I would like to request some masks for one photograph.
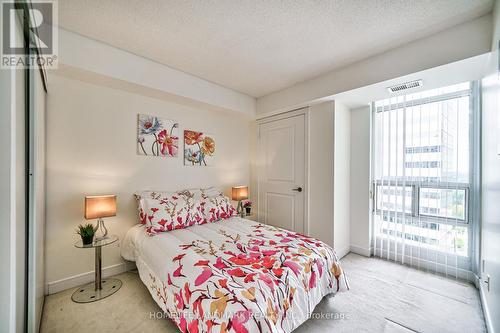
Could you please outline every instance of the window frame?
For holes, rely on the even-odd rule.
[[[470,222],[469,206],[470,204],[469,196],[470,188],[470,184],[457,182],[440,182],[436,183],[412,181],[388,180],[376,180],[372,182],[373,198],[372,213],[377,214],[382,214],[383,211],[389,212],[394,215],[400,216],[404,215],[410,218],[421,218],[423,222],[445,224],[463,226],[467,226]],[[464,209],[464,219],[449,217],[436,216],[428,214],[420,214],[420,189],[425,188],[444,190],[465,190]],[[407,187],[411,187],[411,198],[412,202],[411,207],[411,213],[405,213],[384,209],[378,209],[378,187],[383,187],[398,187],[402,188]]]
[[[371,102],[371,107],[374,112],[373,117],[377,113],[439,102],[465,97],[469,97],[469,102],[471,111],[470,128],[469,162],[470,166],[469,171],[469,183],[457,182],[430,182],[423,180],[412,180],[412,181],[394,178],[376,179],[372,179],[372,214],[382,213],[382,211],[386,211],[396,216],[404,216],[414,218],[420,218],[423,222],[430,223],[435,223],[460,226],[469,228],[474,214],[470,214],[470,205],[473,204],[471,197],[471,189],[474,179],[473,161],[475,145],[473,145],[474,126],[475,126],[472,114],[476,112],[474,102],[475,94],[477,94],[477,82],[471,81],[468,89],[465,89],[439,95],[426,97],[384,106],[376,106],[376,102]],[[420,188],[425,188],[449,190],[465,190],[464,210],[464,219],[436,216],[425,214],[420,214]],[[412,187],[412,212],[411,214],[381,209],[377,209],[378,197],[378,186],[408,187]],[[375,140],[371,145],[375,146]]]

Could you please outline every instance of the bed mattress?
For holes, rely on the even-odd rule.
[[[332,248],[324,243],[309,237],[271,226],[236,217],[227,220],[195,226],[189,228],[162,233],[152,237],[146,234],[142,225],[137,225],[130,229],[122,243],[122,256],[127,260],[135,261],[141,278],[156,302],[183,332],[290,332],[307,320],[315,307],[325,295],[348,289],[347,280]]]

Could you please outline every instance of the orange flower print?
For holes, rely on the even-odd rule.
[[[278,317],[278,310],[276,306],[275,306],[270,298],[268,298],[268,301],[266,313],[267,318],[273,322],[275,324],[277,323]]]
[[[210,137],[205,137],[203,140],[202,147],[201,145],[201,150],[205,155],[212,156],[215,152],[215,141]]]
[[[207,136],[205,133],[191,130],[184,130],[184,139],[185,143],[184,156],[184,165],[201,165],[207,166],[209,162],[211,157],[215,155],[216,147],[215,141],[212,136]]]

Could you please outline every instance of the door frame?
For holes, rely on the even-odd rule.
[[[309,235],[309,162],[310,164],[309,148],[310,136],[309,127],[310,107],[304,107],[299,109],[296,109],[257,119],[256,134],[257,140],[256,153],[258,161],[260,161],[260,126],[269,123],[299,116],[304,116],[304,131],[305,135],[304,150],[304,155],[306,159],[304,166],[304,182],[303,186],[304,200],[304,234]],[[257,215],[257,219],[260,223],[262,214],[260,201],[262,200],[259,196],[261,183],[261,167],[258,162],[257,167],[257,200],[258,204]]]

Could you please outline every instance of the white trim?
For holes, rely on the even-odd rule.
[[[10,306],[10,317],[9,332],[15,332],[17,325],[17,303],[16,296],[18,287],[17,284],[17,270],[16,266],[18,257],[17,248],[17,192],[16,185],[17,171],[16,147],[17,129],[16,118],[18,114],[16,111],[18,107],[16,103],[17,102],[16,95],[17,82],[16,81],[21,74],[16,74],[14,69],[10,69],[11,91],[10,102],[11,106],[10,113],[10,126],[11,130],[10,135],[10,154],[9,159],[10,177],[9,181],[10,223],[10,270],[9,278],[10,290],[9,300]]]
[[[487,332],[490,333],[495,333],[491,319],[491,317],[488,305],[486,301],[484,289],[480,279],[479,280],[479,290],[480,298],[483,310]]]
[[[372,247],[366,248],[354,245],[350,245],[350,252],[367,257],[371,257],[372,253]]]
[[[89,283],[93,281],[95,276],[94,271],[90,271],[88,272],[79,274],[55,281],[46,284],[46,295],[50,295],[65,290]],[[124,272],[129,271],[135,268],[135,263],[126,261],[124,262],[106,267],[102,268],[102,276],[107,277],[119,274]]]
[[[288,110],[282,110],[272,111],[264,114],[256,115],[256,119],[260,124],[260,122],[264,123],[270,121],[274,121],[272,120],[267,120],[270,119],[274,119],[274,120],[286,118],[290,117],[289,114],[301,114],[301,112],[307,112],[311,106],[322,103],[323,102],[330,101],[334,102],[333,98],[328,100],[324,100],[316,101],[315,103],[311,103],[297,108],[293,108]]]
[[[297,109],[290,110],[273,114],[273,115],[262,116],[262,115],[257,118],[257,124],[259,125],[284,119],[293,117],[301,115],[307,115],[309,112],[309,108],[307,105],[306,107],[302,107]]]
[[[479,291],[480,287],[480,283],[481,281],[479,276],[474,273],[473,272],[472,280],[473,278],[473,283],[477,290],[478,289]]]
[[[259,153],[260,139],[260,126],[267,123],[303,115],[304,119],[305,150],[304,155],[307,159],[305,163],[304,170],[304,214],[303,233],[307,235],[309,234],[309,183],[310,158],[309,154],[310,150],[309,144],[310,140],[310,130],[309,126],[310,120],[309,118],[310,110],[307,106],[302,108],[280,113],[275,115],[259,119],[256,120],[257,136],[256,154],[259,161],[260,157]],[[257,203],[258,201],[257,220],[264,224],[264,220],[261,215],[262,214],[259,195],[260,191],[261,177],[261,170],[257,169]]]
[[[348,246],[344,248],[339,250],[335,250],[335,251],[337,255],[338,259],[340,259],[347,255],[350,251],[350,247]]]

